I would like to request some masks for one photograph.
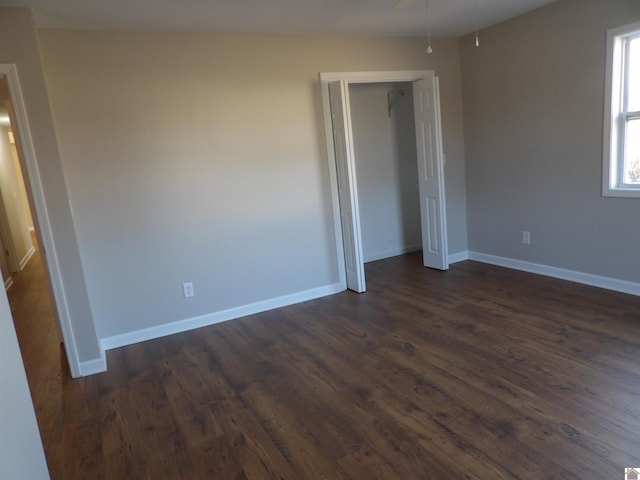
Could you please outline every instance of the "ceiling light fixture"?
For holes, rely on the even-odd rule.
[[[479,37],[478,18],[479,11],[478,6],[478,0],[475,0],[475,47],[479,47],[480,43],[479,42]]]
[[[430,54],[434,51],[433,50],[431,44],[431,19],[430,4],[430,0],[426,0],[426,7],[427,29],[427,53]]]
[[[426,50],[428,54],[433,53],[433,49],[431,44],[432,22],[431,4],[431,0],[425,0],[426,8],[427,36],[427,48]],[[474,0],[475,15],[475,46],[478,47],[480,46],[479,35],[479,0]],[[398,0],[399,5],[403,0]]]

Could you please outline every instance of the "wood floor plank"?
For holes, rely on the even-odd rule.
[[[256,415],[263,422],[264,428],[272,442],[298,475],[303,475],[307,478],[345,479],[349,478],[337,463],[337,459],[344,455],[344,450],[340,445],[336,445],[323,425],[323,418],[317,414],[306,402],[301,402],[299,397],[288,389],[280,390],[277,396],[268,390],[268,385],[252,384],[244,394],[245,401],[250,408],[256,411]]]
[[[250,479],[277,479],[294,478],[295,474],[289,462],[271,439],[265,430],[261,421],[256,417],[254,412],[246,406],[243,400],[238,397],[230,401],[221,400],[210,404],[211,414],[220,419],[223,434],[227,439],[231,439],[232,448],[232,454],[238,463],[243,466],[243,473]]]
[[[62,451],[60,463],[57,464],[55,469],[50,468],[50,474],[52,478],[82,478],[87,472],[91,472],[93,479],[105,479],[104,458],[102,449],[103,435],[100,419],[90,418],[66,425],[62,432],[62,438],[58,439]]]

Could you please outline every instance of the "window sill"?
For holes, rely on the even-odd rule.
[[[624,188],[619,187],[615,188],[605,188],[602,193],[603,198],[604,197],[632,198],[640,198],[640,188]]]

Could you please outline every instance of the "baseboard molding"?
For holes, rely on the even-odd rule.
[[[448,255],[448,263],[451,264],[461,262],[469,259],[469,251],[462,251],[452,254]]]
[[[423,245],[418,244],[417,245],[407,246],[400,249],[396,249],[382,253],[369,256],[364,259],[364,263],[366,263],[384,259],[406,254],[409,253],[421,250]]]
[[[135,331],[102,338],[100,342],[102,350],[102,358],[80,363],[81,375],[89,375],[107,370],[105,351],[195,329],[295,304],[338,293],[345,290],[344,285],[337,283],[331,285],[309,290],[208,314]],[[467,260],[471,260],[575,282],[624,293],[640,296],[640,283],[632,282],[529,262],[471,251],[453,253],[448,258],[450,264]]]
[[[601,276],[535,263],[509,258],[475,252],[471,251],[468,259],[480,262],[556,278],[597,287],[628,294],[640,296],[640,283],[631,282],[608,277]]]
[[[100,358],[87,361],[80,363],[79,367],[81,376],[88,376],[107,371],[106,352],[102,347],[100,354]]]
[[[27,252],[23,258],[19,263],[19,269],[20,271],[24,269],[33,256],[35,254],[36,250],[35,246],[32,245],[28,252]]]
[[[343,285],[338,283],[330,285],[250,304],[183,320],[126,333],[115,335],[101,339],[101,346],[104,351],[191,330],[259,313],[266,311],[291,305],[338,293],[345,290]]]

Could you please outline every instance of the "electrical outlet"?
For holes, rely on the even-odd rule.
[[[184,298],[192,297],[195,295],[194,290],[193,283],[191,282],[187,282],[189,283],[183,283],[182,285]]]
[[[523,244],[529,245],[531,242],[531,235],[529,231],[523,231],[522,240]]]

